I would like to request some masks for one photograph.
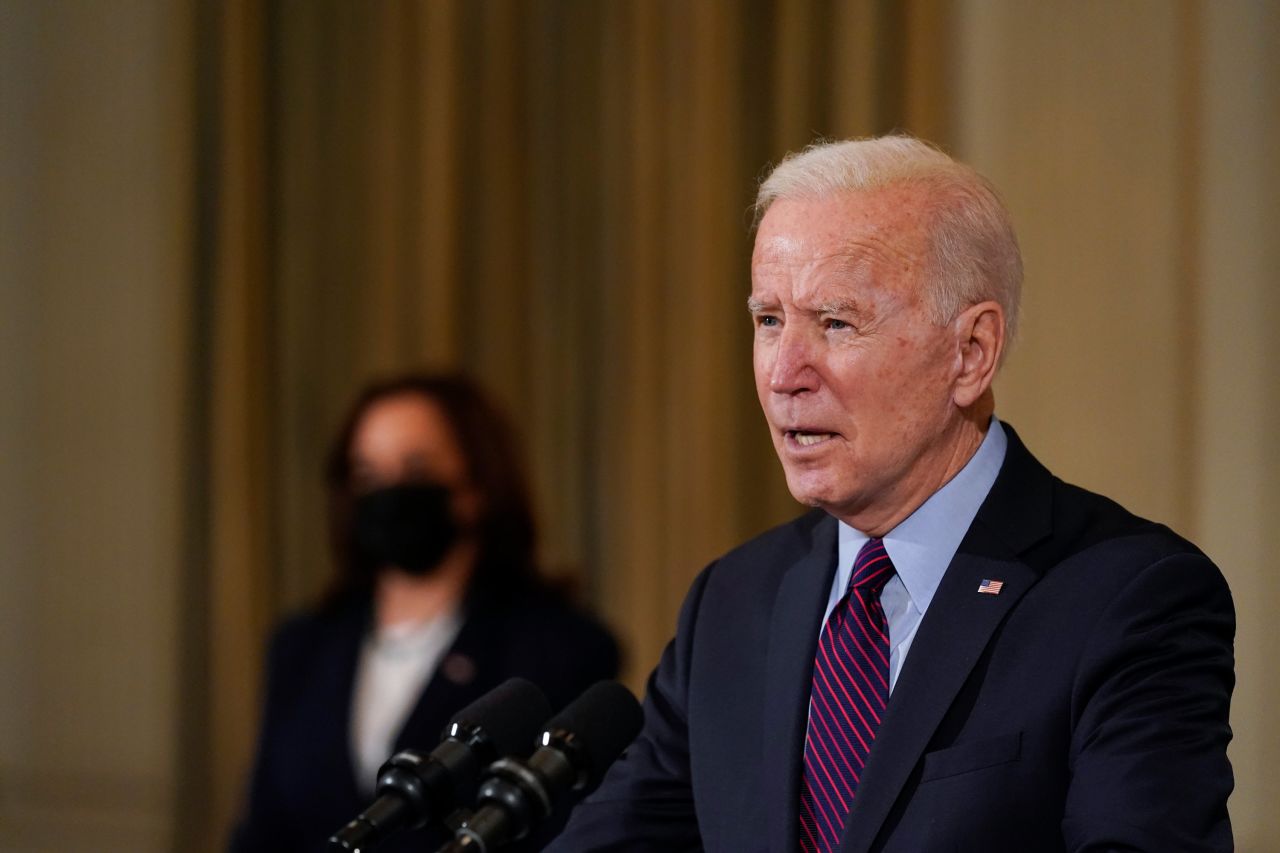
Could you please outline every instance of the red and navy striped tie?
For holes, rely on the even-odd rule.
[[[800,810],[800,849],[806,853],[826,853],[838,849],[845,822],[864,766],[888,700],[889,644],[886,618],[880,602],[881,591],[895,571],[881,539],[869,539],[858,554],[847,591],[832,610],[822,632],[815,658]]]

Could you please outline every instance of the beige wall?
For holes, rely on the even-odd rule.
[[[1271,851],[1280,843],[1280,815],[1274,807],[1280,794],[1280,737],[1276,732],[1276,708],[1280,706],[1280,630],[1275,616],[1280,599],[1280,578],[1274,559],[1280,551],[1280,456],[1275,440],[1280,431],[1280,290],[1277,286],[1280,260],[1280,161],[1275,143],[1280,136],[1280,4],[1259,0],[1251,3],[1206,4],[1201,26],[1204,49],[1198,249],[1199,257],[1195,310],[1200,321],[1195,363],[1197,508],[1194,529],[1201,544],[1219,560],[1233,585],[1239,621],[1237,641],[1238,680],[1233,717],[1237,740],[1231,754],[1237,772],[1238,792],[1232,804],[1240,851]]]
[[[997,387],[1000,411],[1059,476],[1116,496],[1133,509],[1186,531],[1189,461],[1182,452],[1187,440],[1189,377],[1183,351],[1186,279],[1180,159],[1187,142],[1181,104],[1179,24],[1175,5],[1156,0],[1147,4],[1005,3],[978,2],[961,7],[962,36],[958,53],[957,153],[990,177],[1003,193],[1012,211],[1024,254],[1026,284],[1022,332]]]
[[[0,3],[0,351],[0,784],[0,849],[19,851],[156,851],[168,847],[175,776],[177,586],[182,555],[181,419],[190,279],[190,199],[187,26],[180,4],[164,1],[105,4],[68,2]]]
[[[958,5],[958,151],[1001,186],[1014,213],[1025,256],[1027,279],[1024,336],[998,386],[999,408],[1058,475],[1107,494],[1193,538],[1220,564],[1232,586],[1238,608],[1238,685],[1233,713],[1237,791],[1230,802],[1240,851],[1272,851],[1280,839],[1280,817],[1274,808],[1280,747],[1270,709],[1280,701],[1280,682],[1275,669],[1280,637],[1269,615],[1280,601],[1280,583],[1268,555],[1276,553],[1280,471],[1272,440],[1280,419],[1280,352],[1276,217],[1280,188],[1277,156],[1280,6],[1269,2],[1018,3],[971,0]]]

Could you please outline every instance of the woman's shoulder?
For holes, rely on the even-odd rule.
[[[507,658],[545,667],[563,668],[590,675],[591,679],[614,677],[620,664],[620,649],[614,634],[599,618],[572,602],[568,595],[554,588],[543,585],[532,585],[519,590],[519,594],[475,601],[469,618],[502,648]]]
[[[613,640],[613,634],[598,617],[585,608],[575,603],[567,592],[544,583],[524,584],[518,589],[496,599],[481,599],[476,602],[476,612],[488,618],[498,619],[514,627],[543,630],[554,636],[570,638]]]
[[[368,602],[351,599],[295,611],[287,615],[277,623],[270,640],[268,657],[274,667],[288,666],[318,655],[324,655],[335,647],[358,643],[369,618]]]

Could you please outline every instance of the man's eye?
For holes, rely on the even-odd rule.
[[[842,320],[834,318],[829,318],[827,322],[828,328],[832,330],[844,330],[852,328],[850,324]]]
[[[758,317],[758,325],[765,327],[775,327],[780,325],[778,318],[770,315],[762,315]]]

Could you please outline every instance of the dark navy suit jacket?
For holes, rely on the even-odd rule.
[[[1164,527],[1135,517],[1112,502],[1057,480],[1035,460],[1006,425],[1010,445],[1000,475],[940,583],[892,694],[845,827],[841,848],[846,853],[1053,853],[1057,851],[1230,851],[1232,842],[1226,804],[1234,780],[1226,757],[1235,614],[1221,573],[1199,550]],[[798,849],[798,805],[813,655],[834,570],[836,521],[813,511],[728,553],[698,576],[683,607],[676,634],[649,683],[643,733],[611,771],[599,791],[578,807],[553,851],[675,851],[704,849],[721,853],[791,853]],[[976,591],[984,579],[1004,581],[997,596]]]
[[[286,622],[274,637],[269,655],[264,720],[245,814],[231,841],[232,853],[324,853],[327,837],[368,806],[370,798],[359,793],[350,752],[350,710],[359,649],[370,620],[370,603],[364,599],[324,613],[309,613]],[[396,741],[394,751],[409,748],[428,751],[440,743],[442,731],[453,714],[511,676],[522,676],[541,686],[557,711],[596,681],[616,676],[619,648],[602,626],[541,589],[505,601],[474,599],[457,638],[422,693]],[[441,831],[406,832],[378,846],[379,853],[433,852],[445,838]]]

